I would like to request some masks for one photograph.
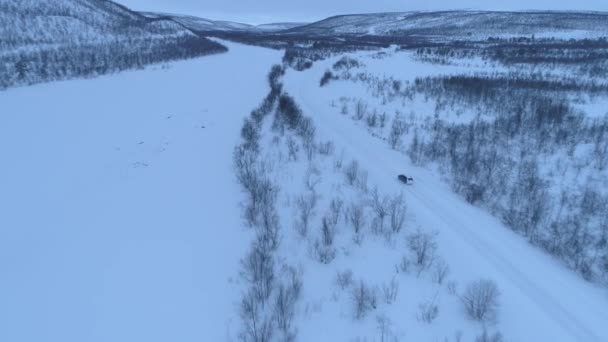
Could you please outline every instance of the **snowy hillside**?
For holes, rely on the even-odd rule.
[[[160,20],[150,19],[110,1],[100,0],[54,0],[48,1],[26,0],[0,0],[0,89],[14,86],[75,77],[86,77],[137,67],[168,60],[180,59],[226,51],[220,45],[198,36],[182,26],[170,20]]]
[[[472,11],[446,11],[444,12],[413,12],[348,15],[332,17],[321,21],[287,31],[291,34],[302,34],[323,36],[342,35],[359,35],[404,36],[435,38],[479,39],[484,40],[489,37],[506,36],[529,36],[533,35],[542,36],[558,34],[562,36],[570,36],[580,38],[590,38],[608,35],[608,13],[562,12],[494,12]]]
[[[140,13],[148,18],[165,19],[174,21],[193,31],[211,33],[216,32],[252,32],[256,33],[271,32],[276,32],[286,30],[305,25],[304,23],[272,23],[257,25],[253,25],[228,21],[206,19],[194,16],[169,14],[148,12]]]
[[[227,21],[216,21],[195,16],[167,14],[161,13],[144,12],[141,14],[146,17],[151,18],[171,20],[180,24],[192,30],[201,32],[226,31],[243,31],[255,29],[255,26],[247,24]]]

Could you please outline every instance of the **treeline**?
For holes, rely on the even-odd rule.
[[[204,38],[192,35],[182,35],[184,36],[157,38],[152,36],[146,37],[116,39],[98,43],[36,48],[28,49],[18,53],[0,55],[0,89],[4,89],[14,86],[25,85],[66,79],[88,77],[122,71],[127,69],[140,68],[150,64],[190,58],[228,51],[224,46]]]
[[[421,60],[433,63],[446,64],[453,63],[455,58],[462,60],[476,58],[499,63],[506,66],[522,65],[527,66],[544,66],[553,68],[562,67],[573,68],[577,72],[587,76],[608,77],[608,42],[607,38],[570,40],[562,40],[553,38],[545,39],[535,39],[533,36],[507,39],[499,38],[490,38],[485,42],[457,42],[436,46],[419,47],[416,51],[416,56]]]
[[[304,116],[294,99],[283,91],[281,78],[285,72],[284,66],[276,65],[271,70],[268,76],[270,91],[259,107],[254,110],[244,122],[241,131],[242,143],[235,148],[234,163],[237,179],[247,197],[243,206],[243,216],[247,225],[255,230],[256,235],[249,252],[242,260],[241,277],[248,287],[243,295],[239,311],[242,325],[239,336],[242,341],[260,342],[279,341],[296,341],[297,330],[294,323],[295,308],[300,298],[303,284],[302,275],[298,269],[281,261],[275,254],[281,244],[281,228],[277,202],[280,186],[269,177],[272,169],[272,163],[261,156],[261,144],[263,124],[266,118],[274,113],[272,129],[281,132],[288,130],[301,138],[303,147],[309,156],[316,151],[317,146],[314,144],[315,128],[310,118]]]

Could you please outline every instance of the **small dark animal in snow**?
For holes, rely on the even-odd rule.
[[[412,184],[414,180],[412,177],[408,177],[404,175],[399,175],[398,178],[398,180],[405,184]]]

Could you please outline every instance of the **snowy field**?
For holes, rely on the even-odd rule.
[[[60,82],[0,92],[0,153],[2,160],[0,177],[0,341],[222,341],[237,322],[230,322],[236,311],[233,304],[241,292],[229,280],[237,274],[239,260],[251,238],[242,227],[238,199],[240,191],[234,180],[232,169],[232,150],[238,139],[242,120],[267,92],[266,76],[271,65],[280,61],[281,54],[277,51],[228,44],[231,51],[226,54],[171,64],[169,68],[157,67],[87,80]]]

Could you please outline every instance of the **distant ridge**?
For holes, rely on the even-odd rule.
[[[291,34],[301,34],[318,36],[355,35],[399,36],[409,35],[422,36],[450,37],[454,38],[465,37],[485,38],[492,36],[534,35],[541,36],[548,34],[558,34],[568,37],[598,37],[608,35],[608,13],[604,12],[574,11],[522,11],[518,12],[484,11],[436,11],[434,12],[406,12],[338,15],[317,22],[287,30],[282,33]]]

